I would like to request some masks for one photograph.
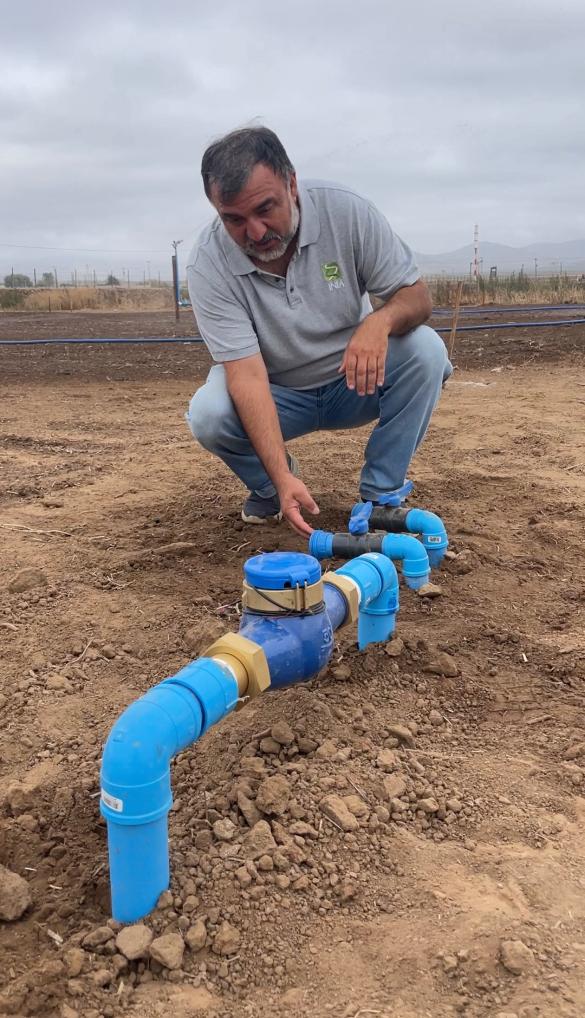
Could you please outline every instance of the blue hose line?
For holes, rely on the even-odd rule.
[[[348,606],[343,595],[339,589],[325,581],[323,586],[324,592],[324,600],[327,613],[331,622],[332,628],[335,631],[344,623],[348,612]]]
[[[386,642],[395,630],[396,614],[399,608],[398,577],[396,569],[392,561],[384,554],[371,552],[350,561],[335,572],[348,576],[356,582],[360,590],[360,605],[358,623],[358,646],[361,651],[372,643]]]
[[[406,584],[410,589],[417,590],[430,580],[430,559],[426,548],[418,539],[410,534],[398,534],[390,533],[385,536],[382,542],[382,553],[393,561],[402,561],[402,574]]]
[[[119,338],[97,338],[93,337],[72,339],[67,338],[47,339],[4,339],[0,340],[0,346],[70,345],[131,344],[153,344],[200,343],[204,341],[199,336],[185,336],[187,337]],[[458,326],[455,332],[480,331],[488,331],[501,329],[550,327],[558,327],[585,324],[585,318],[576,318],[563,320],[527,322],[489,323],[469,326]],[[434,332],[448,334],[452,331],[451,327],[434,328]]]
[[[410,534],[418,534],[427,553],[431,568],[436,568],[441,564],[448,546],[448,538],[444,524],[438,515],[421,509],[412,509],[407,514],[405,524]]]
[[[107,740],[102,760],[100,812],[107,822],[113,917],[119,922],[135,922],[153,910],[160,895],[169,886],[168,833],[167,818],[172,802],[170,783],[170,762],[176,754],[198,739],[207,727],[231,711],[238,700],[237,681],[227,667],[212,659],[202,658],[183,669],[173,678],[164,680],[127,708],[115,724]]]
[[[246,610],[242,614],[240,629],[241,635],[260,645],[265,653],[270,674],[270,690],[309,680],[327,664],[333,649],[333,626],[324,606],[321,611],[311,614],[289,615],[264,615]]]

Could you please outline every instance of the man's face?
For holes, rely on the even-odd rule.
[[[254,261],[269,262],[282,258],[298,229],[299,219],[297,182],[294,173],[288,183],[263,164],[256,164],[241,191],[230,202],[222,203],[216,184],[211,187],[212,201],[229,235]]]

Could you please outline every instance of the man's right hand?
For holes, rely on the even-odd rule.
[[[304,519],[302,515],[303,509],[314,515],[318,515],[320,510],[304,483],[290,473],[279,485],[277,490],[279,496],[282,514],[292,529],[302,536],[309,537],[313,533],[313,529]]]

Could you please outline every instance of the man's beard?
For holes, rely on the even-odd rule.
[[[262,262],[269,263],[278,260],[285,254],[288,247],[295,235],[298,229],[300,220],[300,214],[298,206],[291,197],[290,201],[291,205],[291,224],[290,229],[285,235],[281,235],[269,229],[263,238],[263,241],[276,240],[280,242],[269,250],[265,250],[252,241],[248,241],[244,247],[245,253],[250,257]]]

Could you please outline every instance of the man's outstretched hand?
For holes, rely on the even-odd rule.
[[[348,388],[356,391],[361,396],[374,394],[377,387],[384,384],[386,358],[388,346],[388,325],[382,316],[378,317],[375,312],[364,319],[353,334],[344,354],[339,373],[345,373]]]
[[[308,537],[313,533],[313,529],[304,519],[302,515],[303,509],[314,515],[319,514],[319,508],[305,485],[301,480],[291,474],[279,485],[278,492],[282,514],[292,529],[302,536]]]

